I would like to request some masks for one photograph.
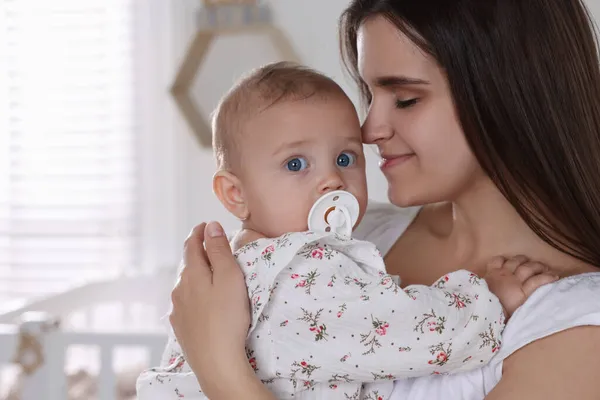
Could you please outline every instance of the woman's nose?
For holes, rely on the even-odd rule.
[[[380,114],[374,106],[370,107],[370,108],[366,118],[362,126],[362,139],[365,144],[374,144],[376,145],[382,142],[390,139],[393,135],[393,129],[386,119]]]

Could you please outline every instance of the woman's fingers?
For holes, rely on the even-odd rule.
[[[188,273],[196,274],[204,280],[211,282],[212,278],[211,264],[209,262],[204,249],[204,235],[206,224],[202,223],[194,228],[186,240],[184,247],[184,267],[182,273]]]
[[[239,267],[234,257],[229,243],[222,227],[217,222],[211,222],[206,226],[205,235],[206,253],[210,263],[214,269],[214,274],[213,279],[217,280],[224,275],[224,280],[233,271],[237,273],[240,272]]]

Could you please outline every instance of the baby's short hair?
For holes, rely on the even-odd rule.
[[[283,101],[293,101],[304,100],[317,96],[324,98],[331,96],[346,96],[342,88],[330,78],[308,67],[290,62],[275,62],[263,66],[252,71],[237,82],[220,101],[212,116],[213,149],[217,163],[218,169],[230,169],[235,161],[239,159],[238,143],[237,137],[243,133],[243,124],[251,117]]]

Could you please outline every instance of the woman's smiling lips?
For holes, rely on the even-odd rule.
[[[413,153],[408,153],[404,154],[397,155],[387,154],[381,154],[381,160],[379,164],[381,170],[384,170],[400,165],[413,158],[416,155]]]

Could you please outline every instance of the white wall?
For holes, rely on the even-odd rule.
[[[165,113],[169,114],[170,124],[173,128],[173,149],[178,159],[171,171],[175,177],[168,187],[175,192],[170,202],[182,208],[173,217],[178,218],[170,232],[175,232],[177,239],[168,242],[178,245],[192,226],[201,221],[214,220],[221,221],[226,229],[235,229],[239,223],[226,212],[211,191],[211,179],[215,168],[210,149],[199,149],[188,127],[171,104]],[[286,31],[302,61],[336,79],[348,92],[355,101],[356,95],[353,86],[343,74],[339,59],[337,37],[337,19],[349,0],[271,0],[270,4],[277,24]],[[275,60],[277,56],[267,39],[259,37],[238,37],[218,40],[211,51],[210,56],[199,75],[194,90],[198,103],[207,115],[215,106],[220,96],[241,73],[260,64]],[[173,0],[171,20],[173,24],[171,40],[173,44],[172,56],[173,61],[172,74],[181,58],[195,29],[195,9],[201,2],[197,0]],[[376,165],[376,158],[371,150],[367,148],[369,189],[371,198],[386,201],[386,184]],[[586,0],[595,17],[600,19],[600,0]],[[178,254],[180,247],[175,247],[170,254]]]
[[[588,7],[597,21],[600,21],[600,0],[585,0],[585,2]]]

